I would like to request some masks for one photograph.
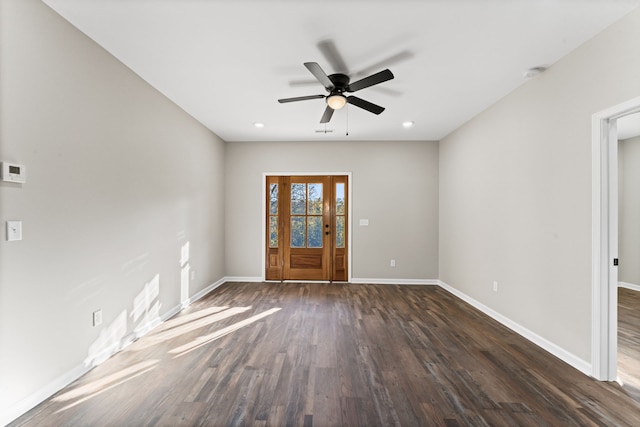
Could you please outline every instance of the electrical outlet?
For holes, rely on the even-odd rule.
[[[396,260],[394,259],[393,258],[390,262],[390,266],[392,267],[396,267]]]
[[[494,292],[498,292],[498,283],[499,282],[495,281],[493,283],[493,290]]]
[[[192,282],[195,278],[195,272],[196,271],[192,270],[190,272],[190,280],[192,280]]]
[[[6,221],[6,241],[17,241],[22,240],[22,221]]]
[[[93,312],[93,327],[98,326],[102,324],[102,312],[101,310],[97,310]]]

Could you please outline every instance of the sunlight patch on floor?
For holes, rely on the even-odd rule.
[[[243,327],[255,322],[282,309],[280,308],[274,308],[246,319],[207,335],[201,336],[189,343],[175,348],[169,351],[170,354],[175,354],[174,359],[186,355],[192,351],[229,334]]]
[[[180,336],[208,326],[214,323],[251,310],[253,306],[239,307],[219,306],[208,308],[184,315],[168,321],[161,325],[157,332],[153,332],[129,347],[128,351],[139,351],[163,342],[167,342]],[[53,398],[52,401],[67,405],[55,411],[59,413],[65,411],[154,370],[162,363],[163,357],[159,359],[151,359],[143,361],[114,373],[72,389]],[[174,348],[163,353],[173,355],[173,359],[183,356],[216,340],[254,323],[281,310],[281,308],[272,308],[206,335],[202,335],[183,345]],[[106,344],[115,344],[122,331],[127,318],[127,313],[123,312],[114,323],[111,333],[102,330],[104,337],[96,343],[101,348]],[[155,300],[154,281],[152,280],[149,287],[141,292],[137,307],[138,318],[142,319],[147,311],[144,307],[150,302]]]
[[[153,359],[141,362],[137,364],[95,381],[62,394],[54,398],[53,401],[58,402],[63,402],[78,399],[72,403],[58,410],[56,413],[62,412],[88,400],[124,383],[153,370],[161,361]]]
[[[159,326],[152,334],[162,332],[167,330],[195,320],[199,318],[208,316],[224,310],[228,310],[229,306],[220,306],[216,307],[212,307],[204,309],[191,313],[178,316],[168,320]]]
[[[133,351],[138,351],[177,337],[195,330],[201,328],[230,317],[250,310],[252,307],[239,307],[231,308],[221,312],[189,322],[171,329],[156,334],[148,335],[145,339],[138,342],[135,346],[130,349]]]

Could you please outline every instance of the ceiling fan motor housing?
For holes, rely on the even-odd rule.
[[[344,74],[336,73],[338,74],[332,74],[328,76],[332,83],[333,83],[334,87],[333,89],[327,88],[333,95],[334,91],[341,94],[346,91],[350,82],[350,78]]]

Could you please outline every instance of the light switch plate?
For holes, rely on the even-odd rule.
[[[360,226],[368,226],[369,224],[369,220],[367,219],[360,219],[359,222]]]
[[[93,312],[93,326],[100,326],[102,323],[102,313],[101,309],[100,309]]]
[[[6,235],[7,241],[17,241],[22,240],[22,221],[6,221]]]

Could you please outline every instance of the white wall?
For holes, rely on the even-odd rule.
[[[357,279],[381,279],[433,280],[438,278],[438,142],[365,142],[353,141],[335,142],[321,141],[317,142],[248,142],[228,143],[226,149],[226,272],[228,276],[262,277],[262,224],[264,216],[262,211],[263,173],[310,172],[352,172],[352,209],[353,217],[352,240],[352,278]],[[359,219],[369,219],[369,226],[359,226]],[[390,259],[397,259],[397,268],[390,268]]]
[[[38,0],[0,0],[0,160],[26,165],[27,184],[0,183],[0,424],[40,393],[92,362],[97,353],[181,303],[181,262],[181,248],[189,242],[189,264],[195,272],[195,279],[188,284],[190,296],[224,276],[224,143]],[[7,243],[4,230],[6,220],[22,220],[24,240]],[[104,326],[92,328],[92,311],[103,309]]]
[[[584,361],[590,362],[591,352],[591,115],[637,96],[640,92],[640,11],[635,11],[574,51],[537,78],[528,82],[444,139],[440,147],[440,278],[446,283]],[[492,281],[498,281],[498,293],[492,291]]]
[[[640,136],[624,140],[619,142],[619,252],[620,264],[618,270],[618,281],[640,287]]]

